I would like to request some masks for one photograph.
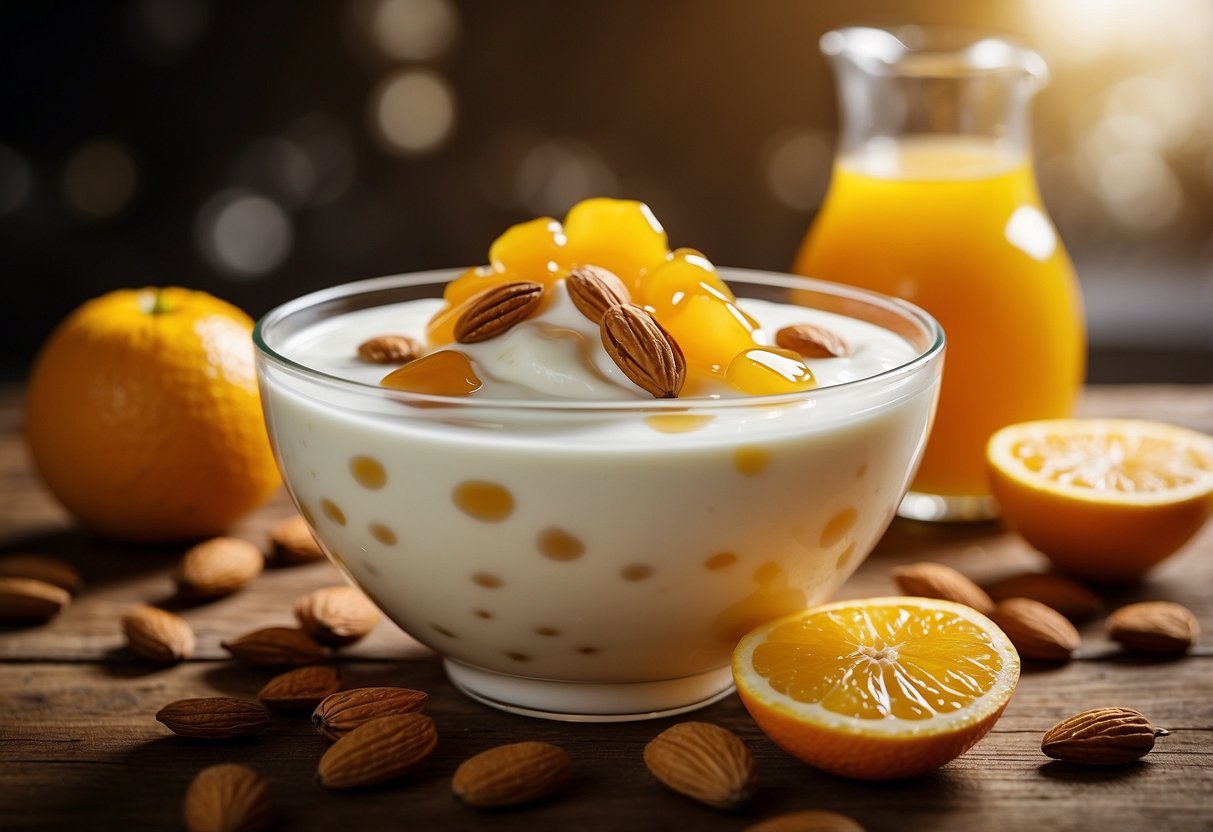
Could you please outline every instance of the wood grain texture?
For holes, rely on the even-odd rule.
[[[255,627],[292,624],[291,603],[299,594],[342,580],[328,563],[268,570],[242,593],[204,605],[175,607],[199,633],[194,659],[163,669],[139,662],[124,649],[119,618],[134,603],[169,603],[174,591],[170,573],[182,547],[128,548],[99,543],[77,532],[31,473],[19,435],[19,398],[11,391],[0,394],[0,551],[42,551],[64,556],[83,572],[87,588],[65,612],[45,626],[0,630],[0,829],[180,829],[180,801],[192,777],[205,766],[226,761],[248,765],[268,779],[285,830],[327,830],[355,824],[361,829],[655,829],[740,830],[761,817],[804,808],[832,809],[852,816],[870,830],[1206,830],[1213,815],[1213,527],[1139,586],[1106,591],[1110,606],[1146,598],[1178,601],[1195,611],[1206,636],[1193,655],[1173,661],[1124,660],[1096,621],[1085,626],[1079,660],[1059,668],[1028,668],[1006,712],[991,734],[970,752],[932,775],[903,782],[868,784],[832,777],[799,764],[764,738],[734,696],[693,715],[736,731],[758,760],[759,788],[753,804],[740,815],[711,810],[667,791],[640,764],[644,744],[678,719],[613,725],[555,723],[496,712],[465,698],[449,685],[435,656],[387,622],[336,659],[346,685],[402,685],[427,691],[440,737],[438,749],[418,770],[399,782],[348,794],[332,794],[312,782],[317,761],[329,744],[301,716],[274,715],[269,729],[244,742],[219,744],[174,738],[153,716],[167,702],[195,696],[253,697],[274,672],[246,668],[230,661],[218,643]],[[840,598],[895,593],[890,568],[922,559],[944,561],[983,583],[1044,561],[1023,542],[992,524],[940,526],[899,521],[840,593]],[[554,798],[531,807],[495,813],[468,808],[451,797],[449,780],[459,762],[493,745],[528,739],[564,746],[574,760],[572,778]],[[1171,731],[1142,762],[1122,768],[1095,771],[1051,761],[1038,750],[1042,733],[1066,715],[1100,705],[1132,706]],[[1213,433],[1213,387],[1090,389],[1084,412],[1159,418]],[[291,513],[281,496],[233,531],[263,547],[270,524]]]

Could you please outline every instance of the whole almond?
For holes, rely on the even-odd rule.
[[[204,769],[197,774],[186,792],[183,809],[185,826],[189,832],[258,832],[269,828],[275,816],[269,788],[266,782],[248,767],[232,764],[218,764]]]
[[[997,603],[990,618],[1003,630],[1024,659],[1046,662],[1063,662],[1069,660],[1073,652],[1080,644],[1079,634],[1072,624],[1060,613],[1041,603],[1027,598],[1009,598]]]
[[[300,597],[294,605],[294,614],[304,631],[319,643],[334,647],[347,646],[366,636],[378,623],[382,616],[377,607],[357,588],[350,586],[334,586],[318,589]]]
[[[994,610],[994,603],[988,594],[970,579],[958,571],[943,564],[931,562],[919,562],[914,564],[893,568],[891,575],[903,594],[953,601],[970,607],[988,616]]]
[[[326,655],[325,649],[299,628],[269,627],[252,631],[234,639],[222,642],[222,647],[238,660],[257,667],[276,668],[296,667],[320,662]]]
[[[259,549],[247,541],[230,537],[216,537],[198,544],[187,551],[178,564],[177,581],[183,593],[193,598],[208,599],[222,597],[240,590],[260,574],[264,565],[264,557]]]
[[[417,358],[422,353],[422,346],[416,339],[408,335],[398,334],[388,334],[374,337],[362,342],[357,348],[358,357],[364,361],[377,364],[404,364]]]
[[[1120,765],[1139,759],[1152,749],[1156,738],[1167,734],[1166,730],[1154,728],[1140,712],[1128,708],[1106,707],[1085,711],[1065,719],[1045,733],[1040,748],[1048,757],[1064,761],[1092,765]]]
[[[1084,621],[1096,613],[1102,605],[1100,597],[1082,584],[1063,576],[1051,573],[1023,573],[1000,580],[986,589],[995,601],[1016,597],[1030,598],[1056,610],[1072,621]]]
[[[255,702],[229,697],[210,697],[179,700],[163,707],[156,715],[156,719],[177,735],[192,738],[221,740],[248,737],[264,729],[269,723],[268,715],[263,707]]]
[[[79,591],[83,585],[83,580],[78,570],[64,559],[50,555],[34,554],[13,554],[0,557],[0,578],[16,577],[39,580],[59,587],[73,594]]]
[[[258,694],[258,700],[264,704],[277,710],[292,712],[301,712],[312,711],[328,696],[338,691],[340,687],[340,676],[335,668],[314,665],[298,668],[276,676],[264,685]]]
[[[127,611],[122,620],[122,627],[130,650],[144,660],[160,664],[173,664],[188,658],[193,654],[196,640],[192,627],[181,617],[168,611],[148,605],[139,605]]]
[[[646,766],[655,777],[668,787],[681,794],[717,808],[734,809],[746,802],[756,788],[756,771],[753,756],[741,739],[731,732],[717,725],[701,722],[682,722],[664,731],[646,745],[643,757]]]
[[[400,687],[363,687],[331,694],[317,706],[312,716],[312,722],[317,731],[330,740],[337,740],[369,721],[386,716],[418,712],[424,709],[429,696],[421,691]]]
[[[1199,636],[1199,624],[1194,614],[1184,606],[1167,601],[1148,601],[1129,604],[1114,611],[1107,620],[1106,625],[1110,639],[1121,644],[1126,652],[1144,655],[1175,656],[1185,653],[1195,644]]]
[[[418,713],[408,713],[378,718],[364,724],[338,740],[322,756],[317,769],[317,781],[326,788],[341,789],[368,786],[398,778],[429,756],[437,745],[437,733],[434,723],[428,716]]]
[[[568,779],[572,761],[564,749],[546,742],[528,741],[499,746],[480,753],[460,764],[452,778],[452,791],[459,799],[470,805],[483,808],[497,808],[532,802],[550,795]]]
[[[631,381],[656,398],[676,398],[685,382],[686,366],[682,351],[674,340],[646,310],[634,305],[612,306],[604,313],[600,329],[603,346],[614,362]]]
[[[621,279],[608,270],[594,266],[584,266],[570,271],[565,283],[566,289],[572,302],[583,315],[595,324],[600,324],[605,313],[610,307],[629,304],[631,300],[629,291]]]
[[[298,515],[279,522],[270,529],[272,559],[275,565],[289,566],[323,560],[325,555],[305,519]]]
[[[536,282],[520,281],[502,285],[482,291],[471,299],[468,306],[454,324],[454,339],[460,343],[474,343],[490,339],[505,332],[529,316],[537,309],[544,291],[543,285]]]
[[[805,357],[814,358],[841,357],[849,353],[848,345],[840,336],[822,327],[805,323],[800,323],[783,327],[775,333],[776,346],[796,352]]]
[[[829,811],[809,810],[788,813],[770,818],[746,828],[745,832],[864,832],[863,827],[847,816]]]
[[[15,577],[2,577],[0,581],[0,622],[23,623],[38,623],[46,621],[56,615],[71,602],[71,594],[62,588],[38,579]]]

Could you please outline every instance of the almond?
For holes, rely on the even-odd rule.
[[[416,339],[410,336],[401,334],[389,334],[374,337],[363,342],[357,348],[358,357],[363,361],[379,364],[404,364],[417,358],[422,353],[422,346]]]
[[[474,343],[490,339],[505,332],[529,316],[538,308],[544,289],[543,285],[537,282],[519,281],[484,290],[470,299],[466,308],[454,325],[454,339],[460,343]]]
[[[848,345],[840,336],[822,327],[805,323],[799,323],[783,327],[777,331],[775,338],[776,346],[796,352],[804,357],[813,358],[842,357],[849,354]]]
[[[988,594],[970,579],[951,567],[935,562],[920,562],[892,569],[891,575],[903,594],[953,601],[970,607],[988,616],[994,610],[994,603]]]
[[[452,791],[459,799],[470,805],[483,808],[497,808],[532,802],[547,796],[561,786],[568,778],[572,761],[564,749],[546,742],[528,741],[499,746],[480,753],[460,764],[452,778]]]
[[[1065,719],[1045,733],[1040,748],[1048,757],[1064,761],[1092,765],[1120,765],[1139,759],[1152,749],[1157,737],[1167,735],[1167,731],[1153,727],[1140,712],[1128,708],[1106,707],[1085,711]]]
[[[325,553],[316,540],[306,520],[300,515],[276,523],[270,530],[272,557],[274,564],[288,566],[319,561],[325,559]]]
[[[1023,658],[1042,662],[1063,662],[1069,660],[1073,652],[1080,644],[1079,634],[1072,624],[1057,611],[1039,602],[1025,598],[1009,598],[998,603],[990,617],[1006,634]]]
[[[601,339],[605,349],[615,363],[631,381],[656,398],[676,398],[685,382],[686,366],[682,351],[670,335],[646,310],[634,305],[622,305],[609,308],[604,314],[601,325]]]
[[[177,581],[183,593],[193,598],[208,599],[223,597],[239,590],[252,581],[263,570],[264,558],[259,548],[244,540],[228,537],[218,537],[203,542],[189,549],[178,564]]]
[[[809,810],[788,813],[770,818],[746,828],[745,832],[864,832],[863,827],[847,816],[829,811]]]
[[[426,715],[418,713],[407,713],[377,718],[360,726],[334,743],[321,758],[317,770],[317,780],[323,786],[335,789],[355,788],[377,784],[400,777],[429,756],[437,745],[437,733],[433,721]]]
[[[0,581],[0,622],[25,623],[38,623],[46,621],[56,615],[71,602],[71,595],[63,588],[41,580],[18,577],[2,577]]]
[[[746,802],[756,788],[756,772],[753,756],[741,739],[731,732],[717,725],[701,722],[683,722],[664,731],[646,745],[643,756],[646,767],[663,784],[681,794],[717,808],[733,809]]]
[[[83,580],[78,570],[68,562],[55,556],[36,554],[12,554],[0,558],[0,578],[14,577],[39,580],[59,587],[73,594],[79,591],[83,585]]]
[[[319,643],[334,647],[347,646],[366,636],[378,623],[382,616],[377,607],[357,588],[350,586],[334,586],[319,589],[300,597],[295,603],[294,614],[304,631]]]
[[[429,696],[421,691],[400,687],[363,687],[332,694],[324,699],[316,708],[312,716],[312,722],[317,731],[331,740],[336,740],[369,721],[386,716],[423,711]]]
[[[299,711],[312,711],[328,696],[338,691],[340,687],[340,677],[336,669],[324,666],[305,666],[276,676],[264,685],[258,695],[258,700],[264,704],[277,710],[292,712]]]
[[[1184,654],[1196,643],[1199,635],[1199,624],[1194,614],[1184,606],[1167,601],[1147,601],[1128,605],[1115,610],[1107,620],[1106,625],[1110,639],[1121,644],[1126,652],[1145,655],[1174,656]]]
[[[186,792],[183,810],[185,826],[191,832],[259,832],[270,827],[275,816],[269,788],[265,781],[248,767],[232,764],[218,764],[204,769],[197,774]]]
[[[272,668],[294,667],[317,663],[326,656],[325,649],[299,628],[269,627],[252,631],[232,640],[222,642],[222,646],[236,659],[254,666]]]
[[[264,729],[269,723],[268,715],[263,707],[255,702],[229,697],[210,697],[179,700],[163,707],[156,715],[156,719],[179,736],[204,739],[234,739],[250,736]]]
[[[1050,573],[1023,573],[1000,580],[988,588],[989,595],[996,601],[1014,597],[1030,598],[1056,610],[1072,621],[1084,621],[1096,613],[1102,605],[1100,597],[1082,584],[1062,576]]]
[[[620,278],[608,270],[594,266],[584,266],[571,271],[565,281],[566,289],[573,303],[582,314],[596,325],[600,324],[606,311],[614,306],[626,305],[631,302],[629,290]]]
[[[127,612],[122,619],[122,626],[130,651],[144,660],[160,664],[173,664],[188,658],[193,654],[196,640],[193,629],[183,618],[168,611],[147,605],[138,605]]]

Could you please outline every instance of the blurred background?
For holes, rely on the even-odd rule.
[[[573,202],[590,195],[624,196],[649,202],[676,245],[694,245],[720,265],[786,270],[828,186],[837,119],[831,75],[816,45],[821,33],[846,24],[940,23],[1006,31],[1041,51],[1054,79],[1034,102],[1036,165],[1044,199],[1076,263],[1090,317],[1091,381],[1213,381],[1213,4],[1203,0],[1018,0],[979,3],[939,0],[854,0],[845,4],[786,0],[620,0],[570,3],[563,0],[263,0],[253,3],[208,0],[3,3],[0,17],[0,374],[19,380],[49,329],[81,301],[113,288],[168,283],[204,289],[259,315],[278,303],[316,288],[380,274],[485,262],[489,242],[507,225],[547,213],[560,217]]]

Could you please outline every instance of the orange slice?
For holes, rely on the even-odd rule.
[[[733,672],[740,697],[760,728],[777,744],[806,763],[836,774],[865,779],[903,778],[931,771],[965,752],[989,732],[1007,704],[1019,678],[1020,658],[1008,638],[991,620],[967,606],[941,600],[911,597],[890,597],[837,602],[782,618],[756,629],[743,638],[734,652]]]
[[[1061,570],[1088,579],[1111,581],[1133,580],[1184,545],[1203,526],[1213,509],[1213,437],[1159,422],[1106,419],[1070,419],[1020,423],[1003,428],[992,436],[987,447],[992,490],[1008,523]]]

